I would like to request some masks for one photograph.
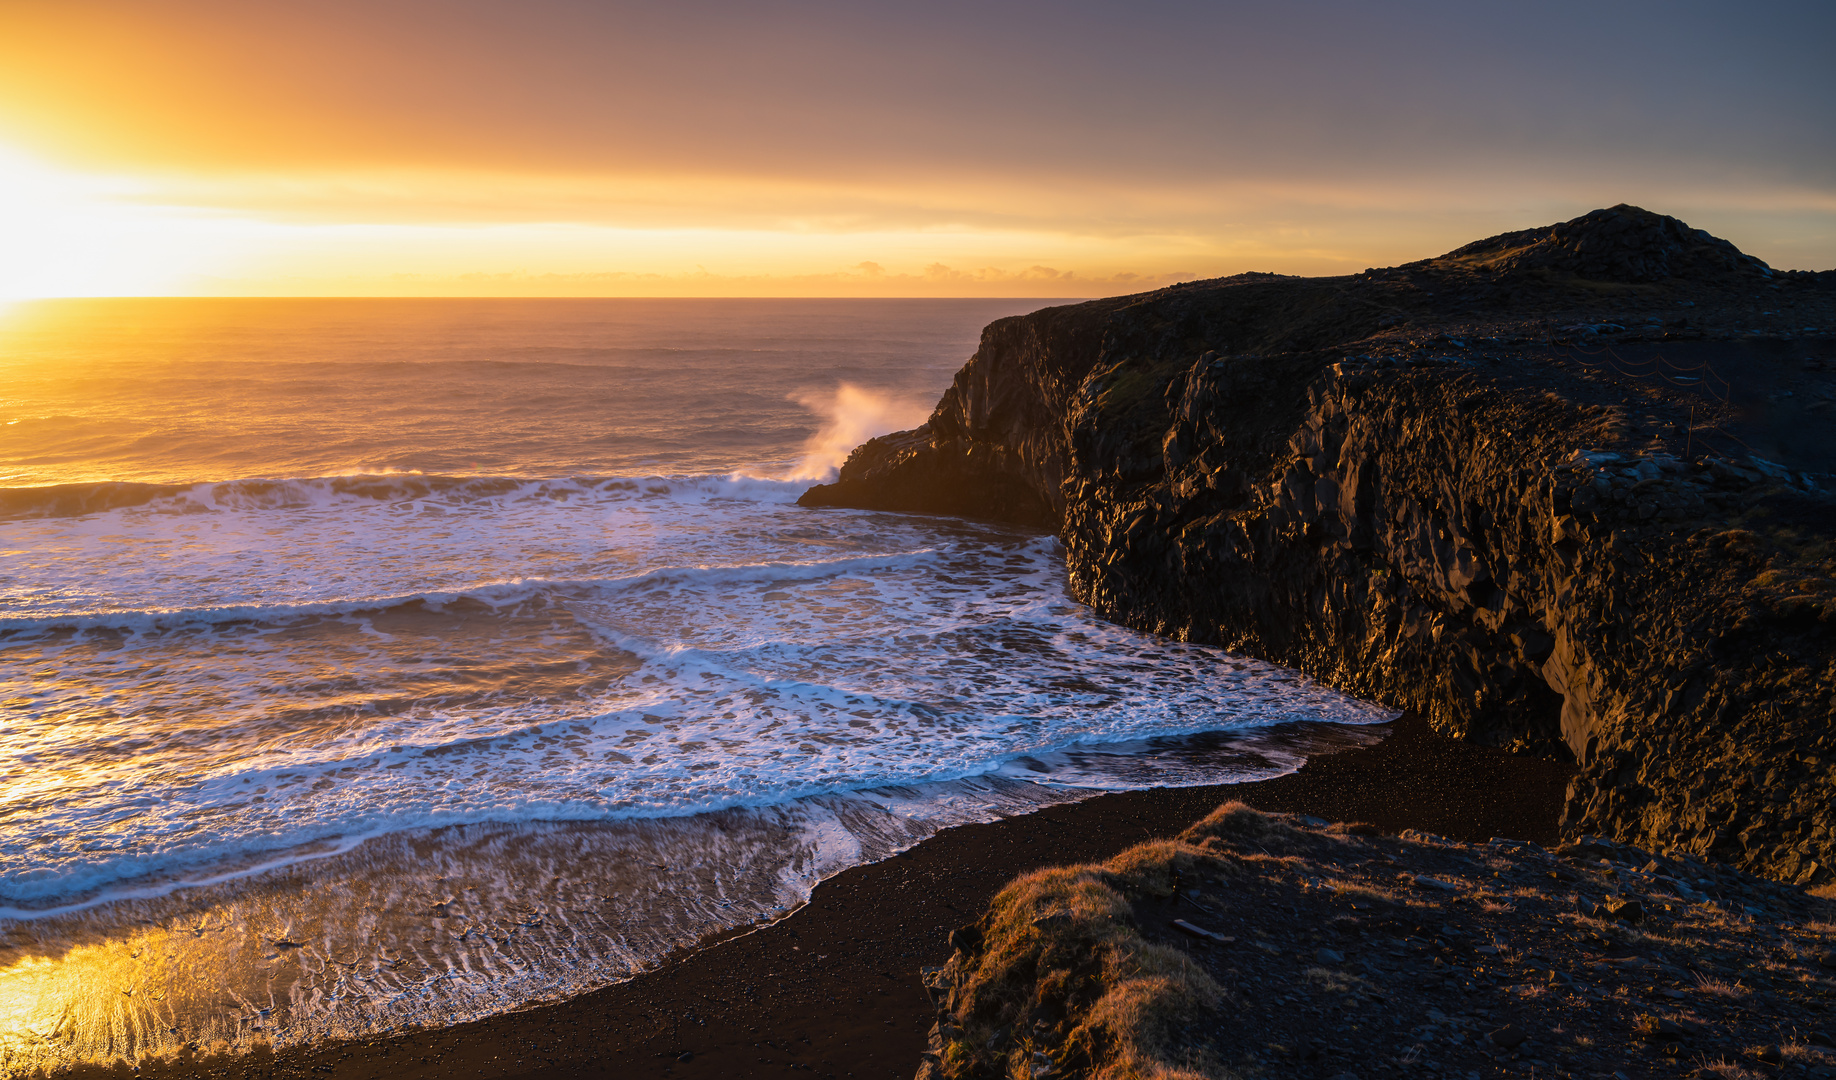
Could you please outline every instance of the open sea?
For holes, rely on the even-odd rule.
[[[0,308],[0,1068],[378,1033],[491,1015],[623,980],[702,938],[785,915],[825,876],[896,852],[942,829],[1118,789],[1255,779],[1292,771],[1312,748],[1370,740],[1358,727],[1392,715],[1274,666],[1109,625],[1066,596],[1062,556],[1050,535],[985,523],[793,505],[865,437],[921,422],[991,320],[1042,306],[1035,300],[79,300]]]

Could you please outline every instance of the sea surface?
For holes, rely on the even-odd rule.
[[[680,946],[791,911],[825,875],[893,853],[940,830],[1119,788],[1254,779],[1291,771],[1315,748],[1370,740],[1359,727],[1391,716],[1278,667],[1109,625],[1066,596],[1062,556],[1051,537],[1011,527],[922,516],[797,508],[795,498],[866,437],[921,421],[991,320],[1041,306],[1040,301],[558,300],[92,300],[34,302],[0,312],[0,1067],[357,1035],[486,1016],[629,978]]]

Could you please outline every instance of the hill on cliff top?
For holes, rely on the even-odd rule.
[[[1633,284],[1654,282],[1676,277],[1704,280],[1745,277],[1764,279],[1774,274],[1763,261],[1743,253],[1730,242],[1674,218],[1623,203],[1550,226],[1505,233],[1465,245],[1431,262],[1509,273],[1542,272]]]

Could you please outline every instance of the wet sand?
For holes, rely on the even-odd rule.
[[[983,905],[1013,876],[1040,866],[1102,859],[1143,840],[1174,834],[1231,797],[1261,809],[1371,822],[1393,832],[1409,827],[1469,841],[1499,836],[1552,842],[1571,765],[1514,756],[1435,737],[1420,720],[1405,716],[1380,745],[1315,757],[1294,775],[1247,784],[1120,793],[996,822],[953,828],[892,859],[850,870],[820,885],[809,904],[769,927],[679,956],[634,980],[556,1004],[453,1027],[376,1040],[282,1051],[279,1055],[143,1067],[140,1076],[437,1077],[629,1077],[720,1078],[799,1075],[842,1078],[908,1078],[915,1073],[933,1015],[919,980],[919,968],[946,960],[949,931],[978,917]]]

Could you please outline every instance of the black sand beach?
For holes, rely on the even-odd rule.
[[[682,955],[635,980],[557,1004],[455,1027],[363,1042],[284,1050],[279,1055],[142,1065],[139,1076],[414,1077],[747,1077],[807,1073],[823,1077],[910,1077],[916,1070],[932,1016],[918,972],[947,958],[949,931],[975,918],[989,899],[1015,875],[1042,866],[1102,859],[1145,839],[1173,835],[1232,797],[1262,809],[1370,822],[1390,831],[1414,828],[1461,839],[1514,838],[1553,842],[1570,765],[1462,744],[1435,736],[1415,717],[1404,716],[1380,745],[1313,758],[1294,775],[1248,784],[1113,794],[994,823],[954,828],[893,859],[847,871],[819,886],[809,904],[765,929]]]

